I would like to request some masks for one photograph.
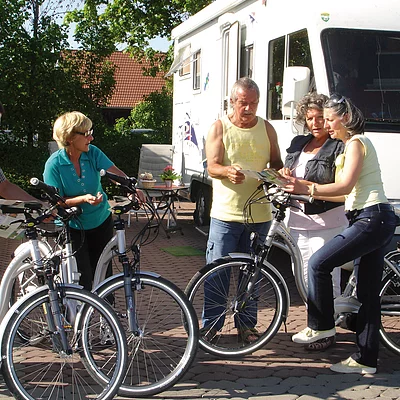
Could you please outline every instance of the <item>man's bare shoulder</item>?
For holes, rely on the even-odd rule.
[[[215,121],[211,126],[208,133],[207,138],[214,139],[222,136],[223,130],[223,128],[222,121],[219,119]]]
[[[222,125],[223,127],[221,119],[217,119],[211,126],[211,128],[218,129],[222,129]]]
[[[275,130],[273,126],[269,121],[262,118],[261,118],[264,122],[267,129],[268,131],[268,129],[272,129]]]

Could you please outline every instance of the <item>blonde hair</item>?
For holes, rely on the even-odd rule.
[[[75,135],[75,132],[85,132],[91,129],[92,125],[92,121],[82,113],[77,111],[68,112],[58,117],[53,126],[53,138],[57,143],[59,148],[64,148],[69,146],[70,144],[69,140]]]

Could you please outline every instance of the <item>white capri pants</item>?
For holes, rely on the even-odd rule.
[[[304,277],[307,288],[308,282],[308,262],[312,254],[318,250],[327,242],[335,236],[343,231],[345,227],[341,227],[319,230],[299,230],[294,228],[290,228],[290,232],[292,236],[297,243],[303,259]],[[341,293],[341,267],[337,266],[332,272],[333,294],[336,299]],[[352,268],[346,265],[346,269]]]

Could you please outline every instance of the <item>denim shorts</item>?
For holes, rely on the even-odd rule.
[[[223,221],[213,218],[211,218],[209,237],[207,244],[206,261],[209,263],[230,253],[235,252],[250,253],[250,232],[259,232],[259,240],[264,241],[270,225],[270,221],[259,223],[255,223],[247,225],[239,222],[229,222]]]

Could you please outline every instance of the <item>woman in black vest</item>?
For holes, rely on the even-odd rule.
[[[297,105],[297,111],[296,122],[304,126],[305,135],[299,135],[294,138],[286,152],[285,166],[283,170],[284,174],[322,184],[335,182],[335,158],[344,151],[344,143],[330,138],[328,132],[324,127],[323,106],[328,98],[324,95],[313,92],[303,97]],[[293,237],[297,242],[303,258],[305,281],[307,285],[308,267],[308,259],[329,240],[342,231],[348,224],[344,211],[343,203],[316,200],[311,204],[305,204],[298,202],[291,208],[287,224]],[[323,350],[332,345],[334,341],[334,337],[306,345],[308,350]],[[338,266],[332,273],[334,297],[340,296],[340,280],[341,270]]]

